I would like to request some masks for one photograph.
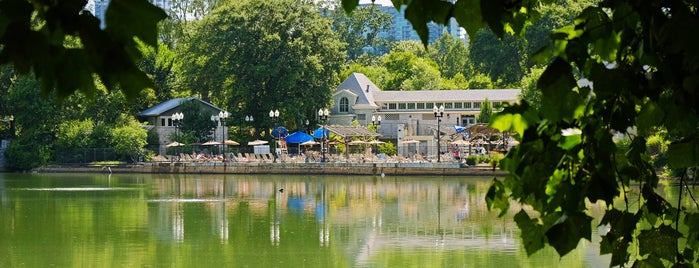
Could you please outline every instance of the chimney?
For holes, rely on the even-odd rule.
[[[369,85],[367,85],[366,87],[366,91],[368,94],[369,90]]]

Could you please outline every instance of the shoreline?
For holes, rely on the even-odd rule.
[[[457,163],[248,163],[244,164],[236,163],[203,163],[181,162],[154,162],[152,163],[121,165],[79,165],[75,166],[59,165],[51,165],[35,168],[30,172],[39,173],[142,173],[165,174],[267,174],[314,175],[421,175],[452,176],[505,176],[507,173],[497,168],[493,170],[491,166],[473,166],[467,167],[461,166]]]

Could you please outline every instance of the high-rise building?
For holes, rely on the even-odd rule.
[[[378,37],[396,41],[412,40],[421,41],[417,33],[413,28],[411,23],[404,17],[406,7],[405,5],[401,7],[400,11],[392,6],[387,6],[376,4],[376,6],[380,11],[391,15],[393,19],[391,27],[388,31],[379,33]],[[440,25],[433,22],[428,23],[427,25],[429,33],[428,40],[429,44],[433,42],[446,32],[455,37],[460,38],[466,41],[465,36],[465,30],[459,26],[453,18],[452,18],[447,26]],[[368,6],[372,4],[362,4],[359,6]]]

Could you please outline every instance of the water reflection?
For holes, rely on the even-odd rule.
[[[503,220],[487,210],[484,198],[490,182],[488,178],[379,177],[243,176],[144,175],[38,175],[0,174],[0,237],[9,238],[0,240],[0,266],[15,266],[21,262],[42,266],[92,266],[112,262],[119,266],[297,266],[326,267],[349,266],[371,267],[416,266],[422,267],[467,266],[487,267],[510,266],[570,266],[575,267],[608,265],[608,259],[598,257],[597,243],[582,244],[578,250],[561,259],[549,248],[528,259],[519,242],[519,232],[510,216]],[[29,189],[81,189],[66,191],[37,191]],[[41,253],[48,246],[56,250],[44,257]],[[119,254],[104,254],[106,249]]]

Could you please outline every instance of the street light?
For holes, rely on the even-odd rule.
[[[320,121],[322,124],[322,138],[321,149],[322,155],[321,162],[326,162],[326,159],[325,154],[327,147],[326,149],[325,142],[326,140],[325,135],[326,131],[325,124],[327,121],[329,114],[329,110],[327,109],[319,109],[318,113]]]
[[[374,115],[372,115],[372,119],[371,120],[373,125],[380,126],[381,124],[382,117],[379,115],[378,117]],[[378,132],[378,127],[377,130]]]
[[[179,129],[181,126],[184,116],[185,115],[181,112],[175,112],[175,113],[171,115],[171,117],[173,121],[173,123],[176,129],[176,136],[177,142],[181,142],[179,140]],[[179,150],[176,149],[177,157],[179,161]]]
[[[222,137],[223,151],[223,159],[225,163],[226,155],[226,149],[225,145],[226,135],[226,126],[225,122],[228,117],[229,117],[229,113],[226,111],[221,110],[218,115],[218,117],[221,122],[222,128],[223,126]]]
[[[440,153],[441,153],[440,148],[440,127],[441,119],[444,115],[444,109],[445,109],[443,105],[442,104],[439,108],[436,106],[433,107],[434,116],[437,118],[437,156],[438,162],[441,162],[441,158]]]
[[[270,110],[269,115],[269,116],[272,120],[274,124],[274,128],[272,130],[272,134],[277,127],[276,127],[276,123],[278,119],[280,114],[278,110]],[[273,135],[272,135],[275,141],[273,145],[273,149],[274,151],[273,156],[274,154],[274,161],[272,162],[276,162],[277,158],[276,151],[276,147],[277,137],[276,137]]]
[[[248,125],[252,125],[254,121],[254,117],[251,115],[246,115],[244,121],[245,119],[246,124]],[[248,128],[248,135],[250,132],[250,128]]]

